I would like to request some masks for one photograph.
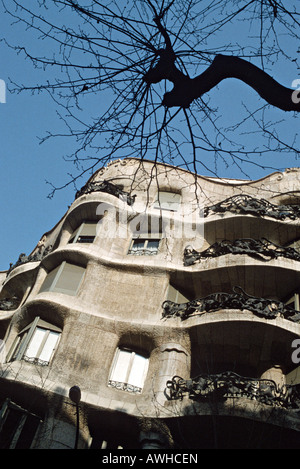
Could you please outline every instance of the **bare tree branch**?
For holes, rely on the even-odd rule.
[[[286,123],[291,122],[290,129],[295,128],[294,116],[298,114],[300,107],[299,86],[294,89],[282,85],[276,77],[279,63],[288,68],[287,82],[292,87],[300,66],[298,62],[300,13],[297,0],[291,0],[288,5],[282,0],[140,0],[133,2],[73,0],[34,0],[30,2],[15,0],[0,0],[3,12],[13,21],[12,28],[25,28],[21,43],[13,44],[6,38],[1,39],[18,54],[31,62],[38,69],[47,71],[45,81],[41,80],[36,84],[12,83],[11,92],[47,92],[55,102],[62,127],[58,133],[47,132],[41,143],[53,136],[70,137],[74,140],[75,151],[63,157],[73,163],[78,174],[70,176],[68,184],[75,183],[79,177],[115,158],[130,156],[153,159],[186,167],[192,171],[203,169],[208,174],[217,175],[217,164],[237,167],[246,174],[246,166],[277,169],[271,165],[274,152],[300,157],[299,138],[296,130],[286,134]],[[241,103],[237,122],[233,122],[224,91],[229,82],[233,90],[244,84],[247,90],[254,92],[245,104],[236,92],[230,104]],[[101,103],[91,116],[86,114],[87,103],[94,99]],[[255,132],[256,139],[246,138]]]
[[[219,84],[223,79],[234,78],[241,80],[255,90],[267,103],[284,111],[300,112],[300,100],[293,96],[295,90],[289,89],[281,85],[265,72],[256,66],[238,57],[221,55],[217,55],[209,68],[200,75],[192,79],[178,72],[169,69],[167,59],[164,64],[158,66],[159,70],[157,76],[161,75],[161,69],[168,68],[167,75],[163,78],[168,79],[174,83],[174,87],[172,91],[165,94],[163,100],[163,104],[168,107],[179,106],[185,108],[189,106],[193,100],[199,98],[204,94],[208,92]],[[148,84],[151,83],[148,72],[146,80]],[[152,75],[156,76],[155,70],[152,70]]]

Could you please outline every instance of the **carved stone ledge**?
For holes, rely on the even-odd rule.
[[[162,305],[163,310],[162,318],[179,317],[184,320],[195,314],[207,313],[227,309],[247,310],[260,317],[267,319],[274,319],[279,316],[296,323],[300,323],[300,312],[287,306],[282,302],[277,300],[253,297],[244,292],[241,287],[237,286],[233,288],[233,293],[228,293],[220,292],[209,295],[201,299],[193,300],[189,302],[180,304],[167,300]]]
[[[130,206],[132,206],[135,200],[135,195],[131,196],[129,193],[122,190],[116,185],[104,180],[105,181],[99,182],[91,182],[82,187],[75,195],[75,199],[79,198],[80,196],[94,192],[104,192],[112,195],[127,203]]]
[[[293,410],[300,410],[300,385],[284,385],[280,386],[270,379],[260,379],[243,377],[231,371],[227,371],[222,373],[209,375],[210,374],[203,374],[191,379],[184,379],[176,375],[166,383],[166,395],[169,400],[183,399],[185,395],[194,400],[208,400],[213,398],[220,401],[230,398],[246,398],[254,400],[260,403],[276,407],[280,407]]]
[[[279,257],[283,257],[297,261],[300,261],[300,253],[297,249],[290,247],[282,247],[275,244],[264,238],[260,240],[247,238],[243,239],[238,239],[233,241],[225,240],[213,244],[208,248],[202,252],[198,252],[190,246],[186,247],[184,251],[184,266],[190,266],[203,259],[212,258],[228,254],[245,254],[260,260],[267,260],[276,259]]]
[[[294,220],[300,217],[300,205],[275,205],[264,199],[257,199],[248,195],[235,195],[204,209],[204,217],[208,216],[212,213],[223,213],[228,211],[237,214],[250,214],[256,216],[268,216],[279,220],[283,220],[287,218]]]

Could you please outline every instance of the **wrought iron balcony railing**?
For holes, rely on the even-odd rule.
[[[151,256],[159,254],[158,253],[158,249],[150,249],[144,248],[142,249],[129,249],[128,251],[128,255],[144,256],[145,255]]]
[[[176,375],[166,383],[166,395],[169,400],[182,400],[185,395],[193,400],[206,401],[210,399],[217,401],[221,401],[230,398],[246,398],[255,400],[263,404],[280,407],[288,409],[300,409],[300,384],[294,385],[284,385],[280,386],[270,379],[260,379],[245,377],[239,375],[231,371],[227,371],[222,373],[209,375],[210,374],[202,374],[192,379],[184,379]]]
[[[274,319],[278,316],[282,317],[296,323],[300,323],[300,312],[286,305],[282,302],[277,300],[254,297],[245,293],[241,287],[237,286],[233,288],[233,293],[220,292],[211,294],[203,298],[194,300],[184,303],[176,303],[169,300],[164,301],[162,305],[163,311],[162,318],[179,317],[184,320],[195,314],[207,313],[227,309],[231,309],[246,310],[250,311],[256,315],[268,319]]]
[[[285,247],[279,246],[264,238],[259,240],[248,238],[238,239],[233,241],[225,240],[213,244],[208,248],[202,252],[198,252],[190,246],[187,246],[184,251],[184,266],[190,266],[203,259],[213,258],[227,254],[235,254],[233,255],[244,254],[262,260],[266,260],[276,259],[279,257],[283,257],[297,261],[300,261],[300,253],[297,249],[290,247]]]
[[[26,355],[25,354],[22,358],[22,360],[24,360],[26,362],[41,366],[48,366],[49,364],[49,360],[41,360],[40,358],[36,357],[30,357]]]
[[[116,185],[108,181],[104,181],[98,182],[92,182],[88,183],[84,186],[76,193],[75,198],[76,199],[84,194],[88,194],[94,192],[104,192],[112,195],[120,199],[125,202],[130,206],[132,206],[135,200],[135,195],[130,195],[129,193],[122,190]]]
[[[129,392],[138,394],[141,393],[142,389],[141,387],[138,387],[131,384],[117,381],[113,380],[109,380],[108,385],[110,387],[116,388],[116,389]]]
[[[53,247],[51,245],[46,248],[42,248],[27,256],[25,253],[21,253],[16,263],[14,264],[10,264],[10,266],[7,272],[7,275],[18,266],[31,262],[36,262],[40,261],[47,255],[52,251]]]
[[[0,310],[5,311],[11,311],[17,309],[18,305],[19,305],[21,300],[16,296],[10,296],[12,297],[8,297],[1,299],[0,300]]]
[[[279,220],[283,220],[287,218],[294,220],[300,217],[300,205],[275,205],[264,199],[257,199],[248,195],[235,195],[204,209],[204,217],[208,216],[212,213],[223,213],[228,211],[237,214],[250,214],[256,216],[268,216]]]

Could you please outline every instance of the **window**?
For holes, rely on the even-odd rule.
[[[45,366],[49,364],[57,346],[62,330],[46,322],[37,317],[33,322],[22,330],[18,335],[7,358],[8,361],[22,360]]]
[[[36,432],[41,421],[39,417],[23,409],[8,399],[6,399],[0,411],[0,449],[29,449],[31,446],[35,436]]]
[[[45,291],[58,292],[63,293],[71,295],[76,295],[80,286],[85,270],[85,268],[72,264],[65,262],[63,263],[48,273],[48,274],[41,288],[40,292],[47,292]]]
[[[168,290],[167,296],[167,300],[171,301],[178,304],[185,303],[187,303],[189,300],[180,292],[170,284]]]
[[[161,210],[178,211],[181,198],[181,195],[176,193],[163,191],[158,192],[157,200],[155,202],[154,207]]]
[[[158,238],[136,238],[132,240],[128,253],[128,254],[135,255],[155,255],[157,254],[159,249],[160,239]]]
[[[285,302],[286,306],[290,307],[295,310],[299,311],[300,310],[299,295],[300,294],[295,294]]]
[[[69,241],[69,243],[93,243],[96,236],[96,233],[97,223],[93,222],[84,222],[78,227],[72,235]]]
[[[135,392],[139,393],[142,391],[148,368],[148,359],[146,356],[139,354],[132,350],[124,348],[118,348],[115,356],[109,381],[109,386],[115,387],[115,388],[130,392]]]

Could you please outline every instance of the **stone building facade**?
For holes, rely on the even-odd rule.
[[[183,169],[133,158],[113,162],[97,172],[77,194],[73,203],[57,225],[42,237],[30,255],[22,254],[9,270],[1,273],[0,312],[0,444],[1,448],[72,449],[125,448],[197,449],[208,448],[298,448],[300,432],[300,377],[298,371],[300,356],[300,251],[298,247],[300,215],[300,170],[296,168],[274,173],[258,181],[226,180],[197,176]]]

